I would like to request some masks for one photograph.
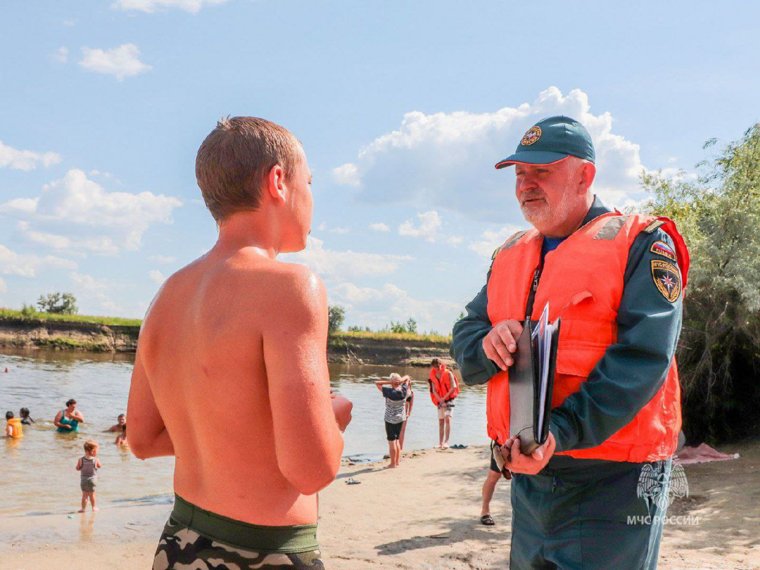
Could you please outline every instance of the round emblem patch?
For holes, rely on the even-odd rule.
[[[542,129],[538,126],[533,126],[525,133],[521,141],[521,145],[525,146],[529,146],[533,144],[539,140],[542,134]]]

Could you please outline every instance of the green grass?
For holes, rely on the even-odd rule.
[[[28,321],[65,322],[99,324],[110,326],[130,326],[139,327],[142,321],[139,319],[130,319],[115,317],[92,316],[80,315],[67,315],[38,312],[31,314],[24,314],[20,311],[8,309],[0,308],[0,320],[5,319],[18,319]]]
[[[331,338],[347,340],[354,339],[366,339],[382,341],[383,340],[403,340],[413,342],[417,341],[422,342],[451,343],[451,337],[436,334],[399,333],[368,331],[341,331],[331,335]]]

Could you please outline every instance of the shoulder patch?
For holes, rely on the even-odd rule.
[[[668,244],[666,242],[658,240],[654,242],[650,248],[650,252],[664,257],[669,259],[673,261],[677,261],[676,251]]]
[[[680,271],[674,264],[663,260],[656,259],[651,261],[651,273],[653,281],[658,290],[669,302],[673,303],[680,297],[682,289]]]
[[[643,233],[651,234],[661,226],[664,224],[664,221],[657,219],[653,221],[643,229]]]

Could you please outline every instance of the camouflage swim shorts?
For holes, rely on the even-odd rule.
[[[154,557],[153,570],[270,570],[279,569],[324,570],[316,537],[316,525],[273,527],[255,525],[232,519],[201,509],[176,495],[174,509],[165,526]]]
[[[156,570],[254,570],[294,569],[305,570],[325,570],[318,550],[296,554],[274,553],[261,553],[251,550],[232,547],[203,536],[170,518],[159,541],[152,568]]]

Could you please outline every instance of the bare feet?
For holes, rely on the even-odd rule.
[[[80,513],[84,513],[85,511],[85,509],[80,509],[76,512]]]
[[[93,512],[95,512],[99,511],[99,508],[97,507],[93,507]]]

